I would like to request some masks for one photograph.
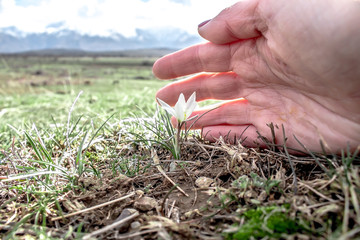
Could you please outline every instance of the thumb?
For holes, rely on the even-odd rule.
[[[200,24],[198,30],[199,34],[204,38],[213,43],[218,44],[224,44],[237,41],[243,39],[248,39],[257,37],[261,36],[261,29],[266,29],[265,21],[262,21],[257,11],[259,3],[259,0],[248,0],[239,2],[230,7],[225,9],[218,15],[214,18],[206,22],[206,21]]]

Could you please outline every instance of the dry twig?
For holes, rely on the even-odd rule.
[[[93,232],[84,236],[83,238],[84,240],[89,239],[96,236],[111,230],[139,216],[139,212],[136,212],[131,215],[119,221],[117,221],[111,224]]]
[[[337,202],[337,201],[327,197],[316,190],[310,186],[309,186],[302,182],[299,182],[299,185],[301,185],[307,188],[316,194],[320,197],[321,197],[325,199],[330,202],[334,203]]]
[[[178,186],[177,185],[174,181],[167,176],[165,172],[162,168],[160,164],[160,163],[157,153],[152,148],[152,154],[153,160],[157,167],[157,168],[162,175],[178,189],[181,193],[187,197],[189,197],[189,195],[187,194]]]
[[[127,195],[111,201],[98,205],[85,209],[72,213],[63,216],[52,218],[51,221],[61,220],[60,219],[66,218],[80,214],[87,212],[103,207],[117,202],[120,201],[124,200],[131,197],[135,195],[135,193],[134,192]]]

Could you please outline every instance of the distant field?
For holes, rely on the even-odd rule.
[[[71,106],[79,92],[84,91],[75,106],[74,115],[85,115],[84,119],[99,117],[103,119],[115,114],[113,119],[119,119],[143,111],[147,113],[153,112],[155,108],[155,93],[157,89],[165,85],[167,83],[155,79],[152,73],[152,65],[156,58],[114,57],[82,57],[34,56],[1,56],[0,61],[0,139],[2,143],[8,142],[11,132],[10,125],[17,129],[34,124],[38,127],[45,127],[51,124],[65,124]]]

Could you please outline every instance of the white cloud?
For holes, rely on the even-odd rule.
[[[224,8],[233,4],[237,0],[128,0],[46,0],[38,1],[36,5],[26,4],[19,4],[20,0],[4,0],[0,0],[0,27],[15,26],[21,30],[28,32],[43,32],[49,24],[63,22],[68,28],[86,33],[106,35],[112,32],[118,32],[127,36],[135,35],[135,28],[161,28],[170,26],[183,29],[196,35],[198,23],[213,17],[217,14]]]

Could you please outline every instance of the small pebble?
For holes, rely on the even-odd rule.
[[[120,221],[126,218],[127,217],[128,217],[137,212],[139,212],[136,210],[131,208],[127,208],[123,210],[120,215],[116,220],[116,221]],[[128,222],[124,222],[124,223],[118,226],[119,233],[120,232],[124,232],[129,228],[130,224],[129,220]]]
[[[176,171],[177,165],[175,162],[171,162],[169,167],[169,171],[172,172]]]
[[[147,197],[141,197],[141,198],[137,200],[134,204],[134,207],[140,210],[145,211],[149,211],[157,207],[158,205],[157,201],[153,198]]]
[[[140,227],[141,225],[141,223],[137,221],[133,221],[135,222],[132,222],[130,226],[132,230],[133,229],[136,229]]]
[[[266,200],[267,196],[267,195],[266,191],[262,191],[258,197],[258,199],[260,202],[264,202]]]
[[[200,177],[195,181],[195,185],[199,187],[199,188],[203,188],[210,187],[214,182],[214,180],[210,178],[204,177]]]

